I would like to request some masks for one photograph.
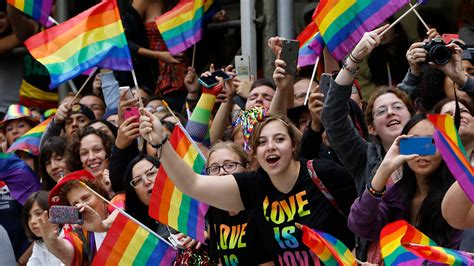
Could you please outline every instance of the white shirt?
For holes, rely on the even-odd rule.
[[[64,266],[64,264],[48,250],[43,242],[38,241],[34,241],[33,249],[32,254],[29,259],[27,263],[27,266]]]

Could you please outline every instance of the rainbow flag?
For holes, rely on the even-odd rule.
[[[196,43],[202,38],[202,33],[203,17],[206,11],[211,7],[213,0],[181,0],[174,8],[155,19],[157,26],[168,49],[171,54],[177,54],[182,52]]]
[[[301,230],[303,230],[303,235],[302,239],[304,244],[310,248],[313,253],[317,255],[320,260],[327,266],[336,265],[357,265],[356,261],[350,250],[340,241],[331,235],[327,233],[318,230],[312,229],[302,224]]]
[[[331,54],[338,60],[342,60],[355,46],[360,40],[365,32],[371,31],[409,2],[408,0],[321,0],[313,16],[313,19],[319,28],[320,33]]]
[[[92,262],[92,266],[113,265],[171,265],[176,255],[176,250],[136,223],[129,219],[121,213],[119,213],[108,232]]]
[[[184,194],[177,188],[174,185],[167,175],[164,168],[160,166],[153,189],[149,209],[149,215],[153,218],[203,243],[205,239],[204,237],[205,225],[205,216],[209,206],[190,197]],[[205,159],[200,153],[189,138],[179,123],[174,129],[170,139],[170,142],[180,157],[197,173],[204,174],[205,168]]]
[[[31,193],[41,190],[39,179],[30,167],[14,153],[0,153],[0,181],[4,181],[7,185],[10,191],[11,196],[23,205],[24,203]]]
[[[40,142],[41,138],[47,127],[49,123],[52,119],[52,117],[50,117],[25,133],[22,137],[18,138],[9,148],[7,151],[8,153],[18,151],[16,150],[24,151],[36,156],[39,156],[40,150],[39,152]]]
[[[25,44],[31,55],[46,67],[50,73],[51,81],[50,88],[54,88],[60,84],[79,75],[85,71],[95,66],[116,70],[129,71],[133,69],[131,58],[120,17],[119,10],[115,0],[101,1],[100,3],[59,25],[48,29],[35,35],[27,40]]]
[[[436,131],[434,135],[435,145],[441,154],[453,176],[454,176],[465,193],[473,203],[474,201],[474,168],[471,166],[469,158],[463,146],[454,124],[453,118],[449,115],[433,115],[429,114],[428,119],[434,124]]]
[[[316,58],[320,56],[324,45],[324,43],[319,32],[317,25],[312,21],[296,38],[300,43],[298,59],[298,65],[301,66],[314,65],[316,61]]]
[[[52,6],[53,0],[7,0],[7,3],[11,5],[19,10],[32,17],[36,21],[37,21],[46,27],[50,27],[53,23],[53,21],[49,19],[52,11]]]
[[[420,258],[423,260],[429,260],[433,262],[442,263],[450,265],[472,265],[473,262],[471,258],[467,253],[437,246],[435,242],[404,220],[399,220],[385,226],[381,232],[380,241],[382,257],[383,257],[386,265],[421,265],[422,261],[414,262],[415,258]]]

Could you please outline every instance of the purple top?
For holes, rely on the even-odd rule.
[[[380,233],[384,226],[389,223],[401,219],[410,221],[410,212],[409,210],[402,201],[400,195],[400,185],[397,183],[386,191],[385,195],[381,198],[376,198],[369,193],[367,189],[365,190],[360,198],[356,199],[351,208],[348,220],[348,227],[357,235],[365,239],[378,242],[379,241]],[[460,230],[454,229],[452,242],[447,245],[443,245],[448,248],[458,249],[460,243],[462,231]]]

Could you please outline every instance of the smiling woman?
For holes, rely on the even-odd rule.
[[[73,139],[66,152],[66,157],[67,167],[70,172],[83,169],[88,171],[95,177],[100,179],[107,188],[110,188],[110,180],[105,180],[104,170],[108,169],[110,153],[113,143],[111,137],[99,130],[90,127],[86,127],[77,134]]]
[[[184,193],[220,209],[236,213],[237,211],[259,209],[268,222],[264,225],[274,233],[275,263],[291,265],[314,265],[320,262],[313,257],[302,241],[302,232],[295,227],[295,222],[330,233],[342,241],[351,249],[354,245],[354,235],[347,229],[346,219],[325,197],[322,193],[314,184],[307,167],[307,161],[303,159],[296,159],[299,142],[296,138],[295,129],[285,116],[269,116],[255,126],[251,141],[253,154],[257,159],[261,167],[255,172],[237,173],[228,173],[218,176],[209,176],[196,174],[176,153],[172,146],[165,139],[163,143],[163,129],[160,121],[144,108],[140,119],[140,134],[154,145],[162,143],[162,153],[161,162],[171,180]],[[317,174],[341,207],[343,213],[347,215],[349,207],[354,199],[354,184],[350,177],[346,178],[333,178],[341,176],[336,167],[323,167],[313,162],[313,166]],[[331,169],[330,173],[320,169]],[[226,162],[218,162],[220,166]]]

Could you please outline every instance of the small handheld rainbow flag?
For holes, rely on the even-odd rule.
[[[53,21],[50,17],[52,10],[52,6],[53,0],[7,0],[7,3],[11,5],[21,11],[30,16],[35,20],[42,24],[42,25],[46,27],[50,27],[53,23]]]
[[[166,44],[168,49],[171,54],[177,54],[184,51],[202,39],[202,33],[203,17],[206,11],[211,7],[213,0],[181,0],[174,8],[155,19],[158,28]]]
[[[7,151],[8,153],[17,151],[18,150],[27,152],[33,155],[38,156],[40,151],[39,152],[40,142],[41,138],[52,118],[50,117],[25,133],[22,137],[18,138],[15,142],[14,141]]]
[[[317,25],[312,21],[296,38],[300,43],[298,59],[298,65],[301,66],[314,65],[316,61],[316,58],[320,56],[324,45],[324,43],[319,32]]]
[[[203,243],[205,239],[204,237],[205,227],[205,216],[209,206],[184,194],[177,188],[174,185],[167,175],[164,168],[160,166],[153,189],[149,209],[149,215],[153,218]],[[195,172],[200,174],[204,173],[205,165],[205,159],[200,153],[186,134],[179,123],[174,129],[170,139],[170,143],[179,155]]]
[[[112,265],[171,265],[176,255],[176,251],[167,244],[122,214],[119,213],[108,232],[103,242],[94,258],[92,266]]]
[[[357,265],[356,260],[349,249],[340,241],[331,235],[327,233],[318,230],[312,229],[304,225],[301,225],[301,230],[303,230],[303,235],[302,239],[304,244],[310,248],[313,253],[317,255],[320,260],[327,266],[334,265]]]
[[[313,19],[319,28],[322,38],[333,56],[338,60],[341,60],[352,50],[362,37],[364,33],[372,30],[392,15],[409,2],[408,0],[353,0],[349,1],[333,0],[321,0],[313,16]]]
[[[454,124],[453,118],[449,115],[439,115],[429,114],[428,119],[434,124],[436,131],[434,135],[435,145],[441,154],[453,176],[455,177],[461,187],[472,202],[474,202],[474,169],[471,165],[466,152],[463,146]]]
[[[116,70],[128,71],[133,70],[130,53],[121,20],[118,8],[115,0],[101,1],[100,3],[59,25],[48,29],[37,34],[25,41],[25,45],[33,57],[45,66],[49,71],[51,78],[50,88],[54,88],[60,84],[79,75],[85,71],[95,66]]]
[[[0,181],[4,181],[7,185],[10,191],[12,197],[14,198],[23,205],[24,203],[31,193],[39,191],[41,187],[39,179],[30,167],[14,153],[7,153],[9,154],[0,153]]]
[[[398,220],[385,226],[382,230],[380,238],[381,252],[386,265],[401,265],[405,264],[410,265],[421,265],[419,259],[415,264],[414,259],[419,258],[450,265],[472,265],[473,262],[471,258],[467,253],[437,246],[435,242],[404,220]]]

